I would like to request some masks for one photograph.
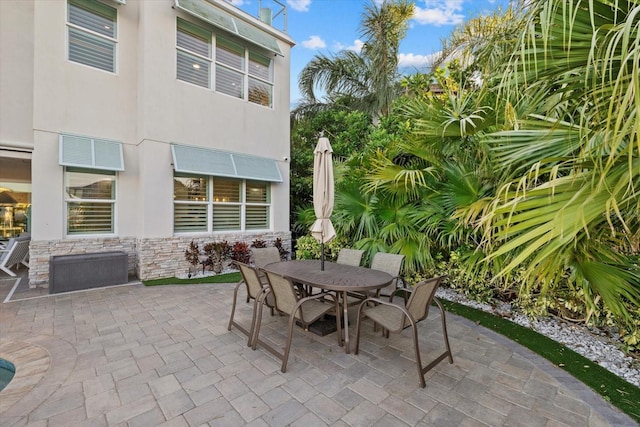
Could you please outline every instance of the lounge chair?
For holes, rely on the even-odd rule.
[[[14,278],[17,274],[9,269],[14,266],[19,266],[21,264],[28,268],[29,246],[31,240],[29,236],[22,236],[9,239],[4,248],[0,249],[0,269]]]

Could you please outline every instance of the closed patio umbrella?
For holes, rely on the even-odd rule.
[[[332,155],[332,149],[328,138],[320,137],[314,151],[313,203],[316,220],[311,228],[311,232],[312,236],[321,243],[321,270],[324,270],[324,244],[332,240],[336,235],[334,228],[330,219],[333,210],[334,202],[334,185]]]

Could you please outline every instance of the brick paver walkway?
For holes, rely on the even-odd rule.
[[[409,333],[392,334],[388,340],[365,325],[360,355],[345,354],[332,333],[322,338],[299,330],[295,332],[287,373],[280,373],[280,362],[262,348],[254,351],[246,347],[246,337],[237,331],[227,331],[233,284],[147,287],[132,285],[35,298],[0,304],[0,356],[17,365],[16,377],[0,395],[0,426],[289,426],[531,426],[634,426],[638,425],[575,379],[520,346],[473,323],[453,315],[447,317],[454,362],[453,366],[444,361],[427,375],[427,388],[419,388]],[[421,344],[425,358],[443,348],[437,309],[431,311],[430,320],[421,325]],[[285,319],[265,312],[262,338],[284,344]],[[252,307],[241,299],[237,321],[248,322]],[[7,293],[8,281],[0,280],[2,299]]]

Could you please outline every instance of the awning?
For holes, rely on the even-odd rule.
[[[175,4],[177,8],[186,12],[225,31],[235,35],[254,44],[264,48],[280,56],[284,56],[278,45],[276,38],[219,8],[210,3],[206,0],[175,0]]]
[[[121,142],[68,134],[59,134],[59,164],[65,166],[69,166],[96,169],[118,171],[124,171],[123,150]]]
[[[179,172],[213,176],[220,176],[272,182],[283,182],[276,160],[266,158],[200,147],[171,144],[175,172]]]

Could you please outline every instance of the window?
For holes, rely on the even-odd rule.
[[[244,46],[220,36],[214,36],[212,32],[178,18],[177,23],[177,79],[208,88],[214,88],[216,92],[223,93],[230,96],[268,107],[273,107],[273,62],[269,57],[250,50]],[[212,48],[215,44],[215,61],[212,57]],[[212,62],[215,63],[215,71],[211,74]]]
[[[114,234],[114,210],[116,194],[115,172],[90,169],[85,169],[66,167],[65,172],[65,196],[67,231],[67,235],[106,234]]]
[[[262,230],[270,228],[270,184],[266,182],[214,177],[202,177],[177,173],[174,177],[174,233],[193,232]]]
[[[210,79],[211,57],[211,33],[187,22],[178,18],[177,45],[177,79],[208,88]]]
[[[269,188],[266,182],[257,182],[247,181],[246,184],[245,198],[246,202],[245,225],[245,229],[264,229],[269,223],[270,199]]]
[[[218,37],[216,45],[216,81],[215,90],[222,93],[242,99],[244,96],[245,56],[244,47],[233,43]]]
[[[265,106],[272,106],[272,100],[273,92],[271,60],[266,57],[249,51],[249,70],[248,91],[249,101],[258,104]]]
[[[67,14],[68,38],[68,57],[70,61],[111,72],[115,72],[115,65],[117,37],[117,10],[95,0],[69,0]]]

